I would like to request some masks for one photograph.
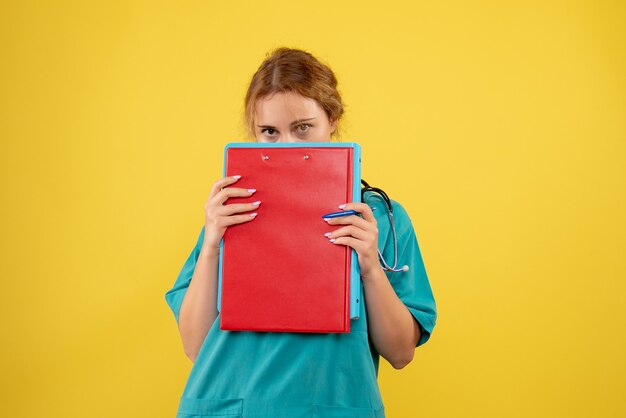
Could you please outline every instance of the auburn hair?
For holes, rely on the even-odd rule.
[[[266,57],[253,76],[245,97],[245,122],[248,134],[255,139],[254,118],[256,101],[277,92],[294,92],[317,101],[328,117],[330,122],[336,121],[337,125],[332,135],[339,136],[339,122],[344,112],[344,105],[337,89],[337,80],[333,72],[328,66],[321,62],[310,53],[300,49],[280,47],[266,54]]]

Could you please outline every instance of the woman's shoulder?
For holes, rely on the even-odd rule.
[[[414,229],[413,228],[412,222],[404,206],[398,201],[390,198],[390,201],[393,212],[394,226],[396,230],[396,234],[400,236]],[[369,192],[365,197],[365,201],[374,211],[374,216],[377,222],[389,222],[388,212],[389,210],[385,200],[380,195]]]
[[[393,213],[394,223],[398,236],[402,236],[409,232],[413,230],[413,225],[409,215],[404,206],[399,202],[395,200],[390,198],[392,209],[393,207]]]

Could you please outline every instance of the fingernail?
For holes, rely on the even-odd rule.
[[[257,190],[255,189],[248,189],[248,192],[253,193]]]
[[[345,208],[347,205],[348,204],[344,204],[337,206],[341,209]]]
[[[327,222],[332,218],[323,218],[323,220],[327,221]]]
[[[252,202],[252,205],[254,205],[258,206],[259,205],[261,201],[254,201],[256,202]]]
[[[257,213],[253,213],[249,214],[251,217],[253,217],[257,216]]]
[[[334,243],[336,239],[334,238],[329,240],[331,241],[330,242]]]
[[[241,177],[241,175],[236,175],[232,176],[234,179],[240,179]]]
[[[323,235],[327,237],[331,235],[331,232],[328,232]]]

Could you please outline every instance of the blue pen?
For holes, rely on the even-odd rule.
[[[322,216],[322,218],[333,218],[338,217],[351,215],[355,215],[359,214],[359,212],[352,210],[344,210],[346,211],[342,211],[330,213]]]
[[[353,210],[347,210],[345,211],[335,212],[327,214],[322,216],[322,218],[331,218],[356,214],[360,213]],[[376,210],[376,207],[371,208],[371,210],[374,211]]]

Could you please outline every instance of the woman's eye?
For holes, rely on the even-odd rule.
[[[261,131],[262,133],[266,132],[268,135],[273,136],[273,133],[277,131],[276,130],[271,128],[266,128]]]
[[[303,133],[308,131],[308,129],[313,125],[307,124],[300,124],[302,125],[298,125],[298,130]],[[303,128],[305,129],[302,129]]]

